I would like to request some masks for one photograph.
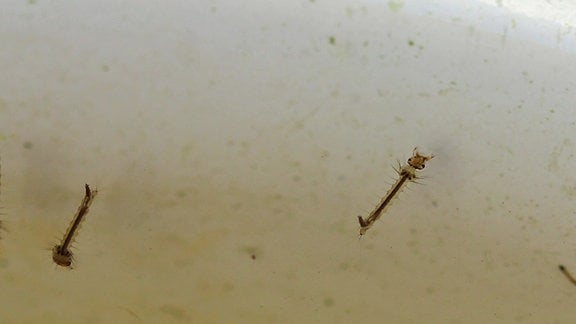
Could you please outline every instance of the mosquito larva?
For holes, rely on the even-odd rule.
[[[52,260],[58,265],[65,267],[70,267],[73,259],[73,254],[69,248],[78,230],[88,211],[91,204],[97,193],[97,190],[91,191],[87,183],[85,186],[85,196],[80,205],[71,224],[69,226],[60,244],[58,244],[53,247]]]
[[[576,280],[571,274],[563,265],[558,265],[559,269],[572,284],[576,285]]]
[[[364,235],[369,228],[380,218],[384,210],[396,195],[401,192],[404,186],[408,181],[412,181],[417,178],[416,171],[424,169],[426,162],[434,157],[434,155],[428,156],[421,155],[416,148],[413,151],[413,156],[408,159],[406,164],[400,167],[397,171],[399,177],[377,206],[369,215],[365,220],[362,216],[358,216],[358,220],[360,225],[360,236]]]

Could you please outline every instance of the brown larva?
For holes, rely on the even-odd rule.
[[[85,186],[85,196],[72,222],[66,232],[60,244],[55,245],[52,250],[52,259],[57,265],[65,267],[71,267],[73,255],[69,248],[78,230],[88,211],[91,204],[97,193],[96,189],[92,192],[87,183]]]
[[[382,199],[381,201],[366,219],[365,219],[358,215],[358,219],[360,226],[360,236],[364,235],[369,228],[380,218],[384,210],[396,195],[401,192],[405,184],[409,181],[417,179],[416,171],[424,169],[425,163],[434,157],[434,155],[428,156],[421,155],[416,148],[413,151],[413,156],[408,159],[406,164],[402,166],[397,170],[399,177],[392,187]]]

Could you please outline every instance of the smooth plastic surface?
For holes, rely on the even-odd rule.
[[[2,230],[0,244],[0,320],[6,323],[169,323],[496,323],[500,322],[567,323],[575,319],[576,288],[558,270],[559,263],[576,272],[576,176],[574,172],[576,59],[575,52],[574,5],[560,1],[217,1],[102,1],[92,2],[29,0],[4,2],[0,14],[0,131]],[[357,215],[367,216],[397,176],[392,167],[410,157],[413,147],[435,156],[421,173],[423,185],[411,184],[361,240]],[[51,248],[59,242],[83,196],[84,183],[100,191],[73,245],[74,269],[65,270],[52,263]]]

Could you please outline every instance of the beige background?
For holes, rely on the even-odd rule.
[[[576,9],[565,1],[281,1],[105,1],[91,2],[33,0],[4,2],[0,15],[0,152],[2,160],[1,210],[4,227],[0,242],[0,318],[3,323],[477,323],[491,322],[572,323],[576,317],[576,290],[557,269],[560,262],[576,272],[576,240],[574,150],[576,128],[574,110],[576,33],[569,14]],[[395,179],[392,166],[410,156],[413,146],[436,156],[422,173],[421,185],[411,184],[367,235],[359,241],[357,215],[367,215]],[[74,270],[59,269],[51,260],[50,249],[62,236],[82,198],[84,182],[100,191],[74,245],[76,260]]]

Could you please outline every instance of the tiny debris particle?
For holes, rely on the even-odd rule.
[[[335,45],[335,38],[334,36],[330,36],[329,38],[329,42],[331,45]]]

